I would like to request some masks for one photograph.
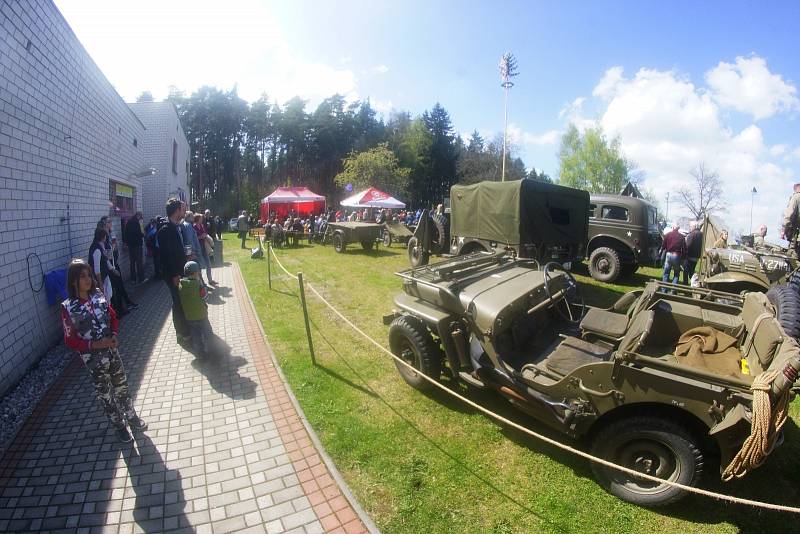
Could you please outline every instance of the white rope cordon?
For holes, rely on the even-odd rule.
[[[678,488],[688,492],[722,501],[769,510],[800,514],[800,507],[793,507],[727,495],[714,492],[645,474],[592,455],[579,449],[575,448],[533,431],[490,410],[459,394],[438,381],[420,372],[412,366],[394,354],[362,330],[341,313],[317,291],[312,284],[306,281],[308,288],[329,308],[342,320],[376,347],[390,356],[396,361],[404,365],[434,386],[490,417],[508,426],[518,430],[532,437],[577,456],[637,478]],[[291,276],[289,272],[281,266],[284,271]]]
[[[268,248],[272,255],[275,259],[279,267],[289,276],[295,280],[298,280],[298,277],[289,272],[281,263],[274,251],[273,247],[269,246]]]

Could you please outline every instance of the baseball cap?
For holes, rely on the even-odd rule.
[[[194,261],[187,261],[184,267],[184,274],[187,275],[194,273],[200,272],[200,267],[198,263]]]

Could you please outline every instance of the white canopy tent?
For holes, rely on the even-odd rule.
[[[369,188],[343,200],[340,204],[345,207],[358,208],[389,208],[396,209],[405,207],[405,203],[400,201],[386,193],[373,187]]]

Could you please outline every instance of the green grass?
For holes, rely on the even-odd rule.
[[[327,450],[362,505],[382,531],[439,533],[472,532],[688,532],[785,531],[797,518],[761,512],[691,496],[673,506],[653,511],[629,505],[605,493],[594,481],[588,463],[496,423],[439,391],[425,395],[404,384],[390,359],[340,321],[310,293],[308,297],[318,368],[311,365],[296,282],[278,272],[273,262],[273,290],[268,290],[266,260],[251,260],[231,234],[226,237],[226,260],[238,262],[266,333],[293,390]],[[336,254],[331,247],[309,246],[277,251],[282,263],[292,272],[302,271],[305,277],[347,316],[375,339],[386,344],[388,330],[382,323],[382,315],[391,311],[393,296],[401,290],[400,280],[393,273],[408,266],[403,248],[397,246],[368,253],[351,244],[346,254]],[[707,488],[746,497],[793,505],[800,505],[800,434],[791,419],[787,425],[787,441],[762,468],[740,481],[723,484],[713,472],[703,482]],[[585,284],[587,304],[608,305],[626,291],[642,286],[647,278],[659,275],[656,269],[644,269],[628,284],[600,284],[590,280],[580,266],[576,277]],[[459,390],[476,401],[539,432],[564,440],[533,420],[520,414],[494,394]],[[791,406],[794,421],[800,416],[798,401]]]

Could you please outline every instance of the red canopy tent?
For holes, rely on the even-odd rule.
[[[326,202],[325,197],[317,194],[305,187],[278,187],[273,193],[261,200],[260,209],[260,220],[262,224],[266,222],[271,213],[275,213],[278,218],[285,218],[291,210],[300,216],[323,213],[326,207]]]

